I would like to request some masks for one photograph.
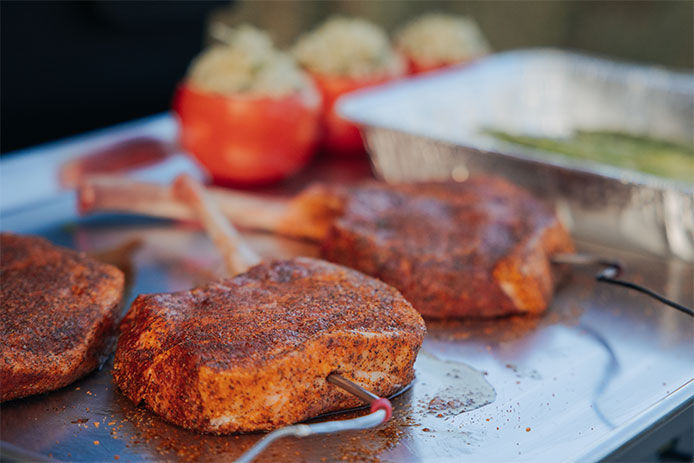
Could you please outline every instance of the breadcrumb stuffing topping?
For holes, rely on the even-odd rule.
[[[335,17],[330,19],[314,30],[300,37],[293,50],[293,54],[300,64],[311,71],[324,74],[357,78],[400,74],[403,69],[402,59],[392,48],[388,36],[384,30],[371,22],[357,18]]]
[[[409,56],[422,64],[430,65],[460,62],[489,53],[492,49],[476,22],[468,17],[431,13],[422,16],[408,23],[396,33],[396,46]]]
[[[289,54],[276,49],[268,34],[249,25],[244,25],[237,28],[227,28],[216,35],[226,43],[215,45],[202,52],[191,64],[187,77],[188,83],[200,90],[228,95],[247,94],[258,94],[272,96],[282,96],[312,87],[312,83]]]

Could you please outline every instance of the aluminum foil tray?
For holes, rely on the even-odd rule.
[[[575,160],[499,141],[483,133],[485,129],[549,137],[568,136],[576,130],[608,130],[640,134],[694,145],[694,76],[656,68],[631,65],[561,51],[540,49],[509,52],[491,56],[465,68],[440,72],[350,95],[340,102],[339,110],[348,119],[360,123],[376,173],[391,182],[465,177],[471,173],[490,173],[504,176],[556,203],[563,220],[576,237],[663,256],[674,256],[687,261],[694,261],[694,162],[681,167],[692,172],[692,183],[678,182],[602,164]]]

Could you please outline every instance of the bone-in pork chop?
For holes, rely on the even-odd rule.
[[[552,254],[571,253],[574,249],[571,238],[552,210],[529,193],[501,179],[490,177],[473,177],[464,182],[432,183],[390,185],[379,183],[366,184],[348,190],[344,197],[341,212],[334,220],[327,236],[322,242],[321,255],[328,260],[356,269],[396,287],[413,306],[427,318],[488,317],[521,313],[539,313],[545,310],[551,300],[557,276],[551,265]]]
[[[356,269],[394,286],[427,318],[492,317],[514,314],[539,314],[548,308],[558,279],[557,267],[551,266],[554,254],[571,253],[575,250],[571,238],[552,208],[525,190],[502,179],[489,176],[473,176],[462,182],[395,184],[368,182],[351,186],[313,185],[290,200],[279,200],[216,188],[208,189],[225,216],[236,225],[319,242],[325,259]],[[83,185],[80,191],[81,210],[118,210],[185,219],[195,218],[187,206],[174,196],[169,188],[119,179],[93,179]]]
[[[123,273],[113,266],[101,263],[81,253],[54,246],[42,238],[2,233],[0,237],[0,289],[2,309],[0,315],[0,399],[4,401],[57,389],[70,383],[96,368],[113,343],[124,283]]]
[[[329,412],[361,405],[358,400],[326,382],[329,373],[337,372],[381,396],[392,394],[413,380],[413,364],[425,333],[423,319],[396,290],[379,281],[347,268],[310,258],[263,262],[233,278],[221,280],[193,290],[164,294],[142,295],[136,299],[122,324],[114,365],[114,378],[121,390],[135,403],[144,402],[147,407],[174,423],[190,429],[221,434],[243,431],[267,430]]]

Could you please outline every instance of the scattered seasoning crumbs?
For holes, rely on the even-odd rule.
[[[497,430],[499,430],[499,427],[496,427]]]
[[[95,445],[99,445],[100,442],[98,440],[94,440],[96,441],[93,441],[94,446]]]
[[[423,428],[422,431],[425,432],[429,432],[431,431],[430,428]]]
[[[527,431],[525,432],[530,432],[531,430],[530,426],[529,428],[528,426],[525,430]]]
[[[94,420],[93,425],[96,426],[94,427],[98,429],[100,424],[99,422],[95,421]]]
[[[109,423],[108,421],[108,426],[114,426],[116,423],[116,421],[110,421]]]
[[[490,420],[490,418],[487,418],[486,421],[489,422]]]
[[[76,387],[75,390],[79,390],[78,391],[82,389],[80,387]]]
[[[114,455],[114,459],[117,460],[121,459],[120,458],[119,455]]]

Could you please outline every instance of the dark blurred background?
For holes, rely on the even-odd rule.
[[[0,85],[0,151],[4,152],[167,110],[175,84],[184,74],[191,59],[206,42],[205,30],[210,21],[233,23],[250,22],[269,30],[280,45],[287,46],[301,33],[330,15],[338,13],[367,17],[391,30],[417,14],[432,11],[466,14],[476,18],[495,50],[542,46],[570,48],[630,61],[654,64],[691,71],[694,57],[694,1],[672,1],[376,1],[337,0],[333,1],[259,1],[133,2],[101,1],[59,2],[9,1],[0,2]]]

